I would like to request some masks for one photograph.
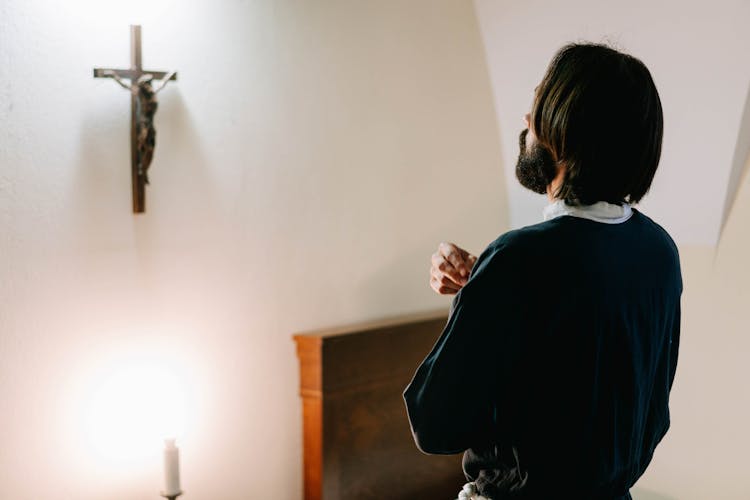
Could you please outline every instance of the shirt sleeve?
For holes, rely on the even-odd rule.
[[[497,422],[497,413],[505,410],[498,407],[497,398],[508,378],[508,372],[518,360],[520,338],[517,319],[521,312],[519,308],[519,289],[506,252],[496,248],[487,251],[480,257],[468,282],[455,298],[448,322],[432,350],[419,367],[404,393],[404,397],[413,435],[418,448],[427,454],[453,454],[462,452],[477,442],[486,440],[488,433],[494,432]]]

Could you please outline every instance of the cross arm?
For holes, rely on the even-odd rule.
[[[130,69],[118,69],[98,68],[94,68],[93,75],[96,78],[112,78],[114,73],[122,79],[137,80],[141,75],[148,74],[153,75],[154,80],[160,80],[169,74],[169,72],[159,71],[144,71],[146,70],[137,71]],[[169,80],[177,80],[177,74],[173,73]]]

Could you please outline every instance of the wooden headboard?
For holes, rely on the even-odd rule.
[[[302,400],[304,443],[303,455],[305,500],[387,500],[446,500],[455,499],[464,482],[460,455],[446,456],[429,456],[421,453],[416,447],[411,434],[402,394],[416,369],[435,343],[447,320],[447,311],[439,311],[294,335],[300,366],[300,395]]]

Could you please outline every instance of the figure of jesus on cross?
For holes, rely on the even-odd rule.
[[[133,203],[133,213],[141,213],[145,211],[145,185],[149,183],[148,178],[148,169],[152,161],[155,145],[155,137],[154,116],[158,106],[156,94],[165,87],[168,81],[177,79],[176,72],[148,71],[142,70],[141,53],[141,27],[137,25],[131,25],[131,69],[116,69],[94,68],[94,77],[103,78],[112,78],[120,85],[131,92],[131,160]]]

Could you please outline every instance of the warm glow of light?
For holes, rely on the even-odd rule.
[[[92,451],[101,459],[120,462],[137,462],[155,454],[163,445],[164,437],[181,438],[186,430],[186,419],[190,406],[189,393],[186,381],[175,364],[162,357],[154,356],[133,355],[119,359],[102,368],[93,378],[80,422],[84,439]]]

